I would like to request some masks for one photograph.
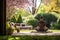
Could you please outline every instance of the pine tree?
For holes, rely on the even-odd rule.
[[[17,23],[22,23],[22,21],[23,23],[22,18],[20,14],[17,20]]]

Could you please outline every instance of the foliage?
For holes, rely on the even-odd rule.
[[[28,21],[27,22],[28,25],[33,25],[31,26],[36,27],[38,24],[38,20],[34,19],[32,19]]]
[[[48,14],[43,14],[44,17],[47,22],[56,22],[57,21],[57,17],[54,15],[50,13],[46,13]],[[47,21],[47,19],[48,19],[48,20]]]
[[[20,14],[21,14],[22,17],[26,17],[32,14],[30,13],[25,9],[22,8],[20,9],[15,13]]]
[[[17,10],[16,9],[14,6],[9,6],[11,7],[7,6],[6,9],[6,16],[7,14],[6,18],[8,19],[5,20],[10,20]]]
[[[7,35],[11,35],[13,32],[13,30],[10,26],[9,22],[7,22],[6,25],[6,33]]]
[[[39,20],[40,20],[40,16],[43,16],[45,21],[47,22],[47,26],[50,27],[50,23],[52,22],[56,22],[57,21],[57,17],[54,15],[50,13],[42,13],[38,14],[34,17]]]
[[[51,25],[51,29],[58,29],[59,31],[60,27],[60,24],[56,23],[53,23],[52,27]]]
[[[16,17],[14,15],[11,20],[11,22],[17,23],[16,22]]]
[[[9,22],[6,22],[6,28],[7,30],[10,26]]]
[[[22,18],[21,14],[16,14],[12,17],[11,22],[18,23],[22,23],[23,21],[22,22]]]
[[[59,18],[58,24],[60,24],[60,20]]]
[[[49,22],[55,22],[57,19],[58,18],[54,15],[50,13],[42,13],[38,14],[34,17],[39,20],[40,20],[40,16],[43,16],[46,21]],[[48,19],[48,20],[47,21],[47,19]]]
[[[28,17],[27,15],[27,19],[34,19],[34,16],[33,15],[29,15]]]
[[[44,12],[48,13],[49,12],[55,12],[59,14],[60,12],[60,7],[59,3],[60,5],[60,0],[42,0],[42,2],[38,10],[38,13]]]
[[[7,29],[6,28],[6,33],[7,35],[11,35],[12,34],[14,30],[10,27]]]
[[[38,9],[37,13],[45,13],[46,12],[45,8],[46,4],[45,6],[42,2]]]
[[[22,23],[23,21],[21,16],[20,14],[17,20],[17,23]]]
[[[50,12],[53,12],[53,11],[57,13],[60,13],[60,5],[59,4],[60,2],[59,0],[50,0],[50,2],[49,5],[48,5],[45,7],[45,10],[47,11],[48,9]],[[48,3],[47,4],[48,4]]]
[[[0,36],[0,39],[3,40],[60,40],[60,36]]]
[[[57,12],[55,13],[60,13],[60,7],[59,3],[60,5],[60,0],[52,0],[54,1],[51,0],[50,6],[54,9],[52,9],[50,10]]]
[[[38,20],[40,20],[41,14],[40,13],[36,15],[35,18]]]
[[[33,1],[23,0],[7,0],[6,3],[6,13],[7,17],[6,15],[7,21],[9,19],[10,20],[13,15],[14,15],[17,10],[21,8],[26,9],[30,9],[28,7],[29,4],[30,6],[34,4],[30,3],[31,2]],[[25,11],[25,10],[24,9],[24,11]],[[27,11],[28,11],[29,10],[27,10]]]
[[[27,20],[23,17],[28,17],[28,20],[30,17],[31,19],[30,14],[33,18],[32,14],[27,11],[25,11],[27,10],[22,8],[18,10],[17,10],[15,15],[12,17],[11,22],[22,22],[23,19],[23,21]],[[20,19],[21,21],[19,21]],[[20,18],[20,16],[21,16],[21,17]]]
[[[31,7],[34,6],[34,8],[33,9],[35,8],[36,9],[37,6],[36,5],[38,5],[36,3],[37,0],[35,2],[33,2],[34,0],[30,0],[28,1],[28,0],[15,0],[13,1],[13,0],[7,0],[7,4],[6,5],[7,5],[7,8],[6,8],[7,9],[7,19],[9,19],[12,15],[15,14],[16,10],[20,8],[27,9],[28,12],[27,12],[28,14],[30,13],[28,13],[29,11],[28,10],[30,9],[31,12],[31,9],[29,8],[29,6]],[[40,6],[37,8],[38,10],[37,10],[38,12],[37,13],[41,13],[41,12],[44,13],[44,12],[47,12],[48,13],[48,12],[56,12],[56,13],[60,13],[60,5],[59,5],[60,0],[49,0],[49,1],[47,0],[45,1],[44,0],[42,1],[41,5],[39,4]],[[24,12],[20,14],[26,14]],[[32,12],[31,13],[34,11],[34,10],[32,10]],[[25,11],[25,10],[22,10],[22,11]],[[35,6],[33,5],[36,4]],[[36,6],[36,7],[35,7]],[[36,10],[35,10],[36,11]],[[26,16],[26,15],[25,15]]]
[[[40,17],[42,15],[47,23],[47,26],[50,26],[51,22],[56,22],[57,20],[58,15],[59,15],[60,18],[60,15],[58,13],[60,13],[60,5],[59,5],[60,0],[46,0],[46,1],[42,0],[42,2],[41,5],[39,4],[40,6],[36,9],[37,6],[36,6],[37,4],[36,3],[37,0],[34,2],[34,0],[7,0],[7,4],[6,5],[7,5],[7,8],[6,9],[7,9],[7,14],[6,14],[7,15],[6,17],[8,21],[8,19],[11,19],[11,22],[14,22],[14,23],[21,23],[21,22],[26,21],[26,22],[28,21],[31,20],[31,19],[35,21],[32,21],[32,23],[31,23],[34,26],[35,23],[36,23],[35,20],[34,20],[34,16],[32,15],[32,13],[35,15],[34,13],[36,13],[37,15],[35,16],[35,19],[37,19],[39,21],[40,20]],[[52,12],[55,12],[56,14],[58,14],[58,15],[55,16],[55,14],[53,15],[53,14],[51,14]],[[31,9],[33,9],[32,12],[28,12],[31,11]],[[27,19],[25,19],[23,17],[27,17]],[[30,9],[29,7],[33,7]],[[58,23],[60,24],[60,21]],[[34,6],[34,4],[36,5]],[[39,13],[38,15],[37,13]],[[17,9],[19,9],[17,10]],[[37,11],[37,13],[36,12]],[[33,6],[34,6],[34,7]],[[35,11],[35,12],[34,11]],[[33,13],[34,12],[34,13]],[[50,13],[49,12],[50,12]],[[15,13],[16,13],[16,14]],[[15,15],[14,15],[15,14]],[[12,16],[13,16],[13,17]],[[56,17],[57,16],[57,17]],[[58,25],[58,24],[57,24]]]

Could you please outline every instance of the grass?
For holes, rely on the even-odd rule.
[[[60,36],[0,36],[0,40],[60,40]]]
[[[60,30],[51,30],[49,31],[56,32],[60,32]]]
[[[21,32],[28,32],[35,31],[37,30],[21,30]],[[60,32],[60,30],[50,30],[48,31],[56,32]]]
[[[37,31],[35,30],[31,30],[25,29],[27,30],[23,29],[19,31],[21,32],[19,33],[29,33],[33,31]],[[16,33],[16,30],[15,31]]]
[[[20,32],[27,33],[29,33],[33,31],[37,31],[35,30],[29,30],[25,29],[27,30],[23,29],[21,30],[20,31]],[[47,30],[49,31],[56,32],[60,32],[60,30]]]

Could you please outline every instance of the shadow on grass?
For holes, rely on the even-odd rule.
[[[0,40],[60,40],[60,36],[55,36],[57,35],[53,36],[28,36],[24,35],[26,36],[22,35],[24,36],[0,36]]]

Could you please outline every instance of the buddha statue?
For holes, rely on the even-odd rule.
[[[49,29],[46,27],[46,22],[44,20],[43,16],[41,16],[37,27],[36,28],[37,31],[40,32],[45,32]]]

